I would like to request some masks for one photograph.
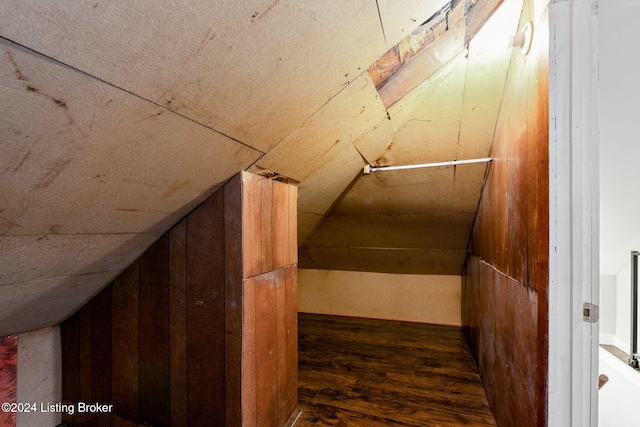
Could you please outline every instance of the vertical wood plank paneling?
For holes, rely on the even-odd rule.
[[[272,250],[273,261],[271,269],[277,269],[288,265],[289,261],[289,211],[288,207],[289,203],[289,186],[282,182],[276,181],[272,181],[272,198],[271,221],[271,227],[272,233],[270,246]]]
[[[283,425],[296,408],[297,398],[297,326],[296,267],[292,260],[297,260],[296,227],[296,187],[242,172],[155,243],[108,287],[62,325],[63,353],[63,397],[66,402],[113,402],[113,415],[78,414],[64,418],[72,425],[99,426],[173,425],[178,426],[242,426]]]
[[[93,398],[91,392],[92,388],[91,374],[92,375],[91,363],[92,359],[91,355],[92,341],[92,332],[91,328],[93,301],[90,301],[78,311],[80,322],[80,394],[79,399],[88,402]]]
[[[509,276],[523,283],[528,282],[527,273],[528,256],[527,258],[528,225],[530,222],[528,214],[529,209],[527,196],[530,185],[528,171],[528,148],[534,141],[529,141],[528,114],[518,114],[517,112],[528,111],[529,101],[532,97],[530,92],[530,82],[534,80],[530,67],[525,67],[518,75],[511,78],[510,95],[503,103],[507,103],[504,108],[515,113],[505,115],[509,118],[509,127],[502,132],[507,140],[508,150],[508,166],[507,183],[508,193],[506,198],[507,208],[507,245],[508,249],[506,264],[499,269]]]
[[[226,333],[225,338],[225,409],[227,426],[242,425],[242,364],[238,362],[243,358],[243,281],[243,260],[242,233],[244,216],[242,206],[242,196],[243,186],[242,175],[238,175],[227,183],[224,188],[224,240],[225,244],[223,261],[225,270],[224,283],[225,310],[224,319]],[[253,212],[255,216],[260,212]]]
[[[12,335],[10,336],[0,337],[0,403],[17,403],[17,371],[18,349],[18,335]],[[5,427],[16,427],[16,420],[17,416],[15,412],[0,410],[0,426]]]
[[[473,303],[478,314],[476,318],[477,322],[473,326],[476,330],[476,338],[473,342],[473,351],[477,356],[482,376],[488,381],[487,394],[489,401],[502,401],[511,403],[492,407],[496,418],[506,425],[536,426],[537,418],[531,415],[537,413],[537,379],[536,370],[537,351],[535,344],[537,337],[537,293],[515,280],[499,272],[476,257],[469,259],[470,273],[474,273],[477,280]]]
[[[62,389],[63,397],[68,400],[76,403],[80,398],[80,317],[77,312],[61,324],[61,342],[65,344],[61,347],[62,357]]]
[[[531,192],[537,194],[537,200],[531,202],[534,221],[534,230],[529,232],[530,245],[529,268],[531,278],[538,293],[538,339],[537,343],[538,351],[537,402],[546,402],[548,391],[547,387],[549,359],[549,300],[548,296],[549,286],[549,194],[550,190],[549,165],[549,105],[548,101],[549,87],[549,53],[547,49],[535,49],[536,57],[536,75],[535,86],[530,90],[538,95],[530,98],[535,98],[535,107],[536,115],[530,114],[530,117],[535,117],[535,123],[530,123],[531,146],[535,148],[535,154],[530,156],[531,169],[536,170],[535,182],[536,186]],[[543,46],[548,46],[549,25],[548,10],[546,8],[542,17],[536,25],[537,36],[536,43]],[[547,426],[547,406],[539,403],[537,407],[538,427]]]
[[[543,39],[536,39],[536,48],[525,58],[515,52],[506,82],[492,148],[493,163],[483,191],[472,238],[472,254],[467,258],[463,278],[463,325],[480,368],[489,400],[499,425],[543,426],[547,423],[548,321],[549,193],[548,118],[548,43]],[[547,18],[543,17],[537,24],[544,34]],[[527,2],[523,12],[523,21],[532,12]]]
[[[264,178],[260,177],[256,175],[242,172],[240,176],[243,182],[242,191],[242,238],[244,278],[255,276],[262,272],[262,251],[261,253],[262,241],[262,187],[260,183]]]
[[[138,427],[138,423],[116,416],[112,416],[111,419],[111,427]]]
[[[491,185],[487,186],[487,191],[490,196],[487,202],[487,208],[489,212],[484,212],[484,223],[486,227],[484,235],[480,240],[488,240],[487,248],[489,252],[486,252],[487,259],[491,264],[495,265],[500,269],[505,270],[507,262],[507,200],[508,188],[507,184],[508,172],[508,142],[505,135],[497,135],[492,150],[492,155],[497,160],[492,163],[490,170]]]
[[[112,312],[111,302],[112,304],[111,286],[108,286],[93,299],[92,304],[93,311],[91,328],[92,332],[91,366],[92,370],[92,402],[108,403],[112,403],[112,326],[111,324]],[[109,427],[110,423],[109,414],[97,414],[97,427]]]
[[[121,274],[112,284],[112,340],[112,396],[114,407],[114,413],[125,419],[138,420],[139,370],[139,280],[139,261],[136,261]],[[63,347],[68,344],[63,341]],[[78,401],[68,397],[71,401]]]
[[[255,372],[245,371],[243,384],[246,402],[250,404],[248,413],[256,408],[255,416],[248,421],[254,420],[256,425],[284,425],[295,410],[297,403],[297,314],[296,267],[292,265],[268,272],[245,280],[245,312],[249,312],[249,316],[245,316],[245,359],[255,361],[249,369],[255,368]],[[255,313],[253,322],[246,321]],[[253,302],[256,309],[250,309]],[[244,425],[255,425],[250,422]]]
[[[489,235],[494,236],[495,223],[490,220],[498,215],[499,209],[495,200],[495,193],[489,189],[494,187],[493,183],[496,179],[497,174],[492,172],[496,165],[499,165],[498,152],[497,147],[492,147],[491,155],[494,159],[490,167],[490,172],[487,178],[484,190],[481,197],[475,222],[472,231],[472,238],[469,246],[473,253],[492,254],[497,250],[496,244],[497,238],[481,238],[482,235]],[[494,263],[495,257],[487,258],[487,262]]]
[[[526,178],[528,188],[526,193],[528,221],[526,225],[526,248],[529,260],[528,271],[530,286],[537,290],[540,283],[538,275],[540,271],[539,266],[540,258],[538,241],[548,242],[548,237],[539,236],[535,238],[541,223],[540,222],[545,215],[543,209],[548,212],[548,180],[543,179],[544,175],[540,167],[545,163],[548,165],[548,156],[542,156],[541,150],[548,151],[548,142],[540,141],[540,133],[538,120],[544,118],[539,113],[528,115],[527,137],[531,142],[526,147],[528,160]],[[539,94],[528,98],[528,111],[538,111]],[[537,93],[536,84],[533,78],[529,83],[528,93]],[[540,188],[540,184],[547,181],[547,190]],[[548,130],[544,134],[548,141]],[[542,76],[536,76],[535,81],[539,80]],[[544,83],[544,77],[540,83]],[[541,108],[545,105],[543,101]]]
[[[256,359],[257,363],[256,378],[256,392],[257,406],[256,425],[261,426],[277,425],[277,404],[278,390],[277,381],[278,361],[277,318],[275,314],[277,272],[268,272],[256,277],[255,285],[256,301]]]
[[[273,197],[273,181],[269,179],[264,179],[260,181],[261,185],[262,202],[261,209],[261,246],[261,266],[260,273],[268,272],[274,269],[273,227],[272,217]]]
[[[289,223],[289,260],[288,264],[298,264],[298,251],[297,228],[297,210],[298,188],[296,185],[288,185],[289,195],[289,199],[287,209],[288,209]]]
[[[214,425],[219,426],[225,425],[225,297],[224,293],[225,281],[224,252],[225,248],[224,235],[224,191],[217,191],[199,208],[192,212],[187,219],[187,306],[188,404],[189,425],[194,426]]]
[[[258,361],[256,357],[256,300],[255,281],[252,277],[243,281],[243,316],[242,369],[242,425],[248,427],[255,427],[257,414],[256,383],[256,373]]]
[[[92,329],[93,299],[79,310],[80,322],[80,400],[84,402],[93,402],[92,389],[92,345],[93,333]],[[74,416],[74,423],[83,427],[96,426],[96,418],[95,414],[81,413],[76,413]]]
[[[285,284],[285,293],[286,339],[286,347],[284,350],[286,354],[286,418],[290,417],[297,408],[298,393],[298,309],[297,286],[297,266],[291,265],[286,269]]]
[[[187,374],[187,317],[186,252],[186,220],[182,220],[169,231],[169,302],[170,306],[169,315],[170,368],[171,427],[188,427]]]
[[[171,405],[170,398],[170,388],[169,365],[170,361],[169,334],[169,288],[168,257],[168,236],[165,235],[150,247],[140,260],[140,283],[139,352],[139,422],[145,423],[156,426],[169,426],[171,421],[170,412]]]
[[[287,268],[284,267],[273,271],[276,289],[275,302],[275,312],[277,332],[277,397],[277,412],[276,417],[278,425],[283,425],[288,417],[287,413],[287,331],[286,286]]]
[[[74,424],[73,419],[73,415],[68,413],[69,412],[63,412],[61,418],[63,423],[68,424],[66,425],[73,426]],[[74,404],[74,403],[63,398],[62,403],[67,404]]]

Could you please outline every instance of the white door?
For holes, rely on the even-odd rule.
[[[578,427],[597,426],[598,416],[598,324],[584,321],[584,303],[598,304],[599,300],[598,145],[597,95],[598,91],[597,0],[554,0],[549,7],[550,35],[550,91],[549,96],[550,138],[550,248],[548,425],[556,427]]]

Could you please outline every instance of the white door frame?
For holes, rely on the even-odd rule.
[[[597,427],[598,415],[598,324],[583,321],[583,302],[599,304],[599,235],[598,104],[598,49],[597,0],[553,0],[549,6],[550,39],[549,104],[550,131],[549,140],[550,170],[550,241],[548,427]]]

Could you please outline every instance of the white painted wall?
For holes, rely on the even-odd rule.
[[[640,0],[599,0],[599,78],[600,170],[600,249],[601,293],[601,322],[600,338],[602,343],[614,344],[628,352],[630,336],[630,251],[640,249],[640,181],[638,172],[640,163],[640,102],[640,85],[637,80],[637,74],[640,67],[640,51],[632,46],[637,38],[635,19],[640,15]],[[615,305],[611,307],[610,300],[614,294],[610,287],[610,279],[616,276]],[[612,341],[609,329],[612,311],[615,315],[615,333]]]
[[[640,15],[640,0],[599,0],[599,77],[600,177],[600,267],[601,274],[600,293],[600,343],[613,344],[629,353],[630,347],[630,251],[640,249],[640,182],[638,178],[640,167],[640,102],[640,87],[637,77],[640,66],[640,51],[635,46],[637,35],[635,19]],[[600,372],[609,376],[609,382],[599,392],[599,427],[631,425],[640,425],[640,414],[636,405],[640,398],[640,374],[600,348]],[[611,335],[611,321],[615,323],[615,333]]]
[[[317,270],[299,269],[298,274],[299,312],[406,321],[461,326],[461,276],[393,274],[327,270]]]
[[[62,377],[60,327],[56,326],[18,335],[17,395],[17,402],[28,403],[36,403],[38,410],[34,412],[17,413],[17,427],[48,426],[54,427],[61,422],[61,413],[40,412],[40,404],[53,404],[61,402],[62,396]]]
[[[600,110],[600,209],[601,229],[600,238],[601,260],[601,273],[616,275],[628,264],[631,250],[640,250],[640,182],[639,178],[640,152],[640,85],[637,78],[640,67],[640,50],[636,48],[637,36],[637,18],[640,14],[640,0],[600,0],[599,4]]]
[[[615,345],[626,352],[630,353],[630,337],[631,325],[630,327],[631,312],[630,301],[631,285],[630,276],[631,268],[630,263],[622,268],[616,276],[617,285],[616,308],[615,306],[616,322]]]
[[[630,304],[629,300],[630,290],[629,265],[621,270],[618,275],[600,275],[600,344],[614,345],[628,353],[630,348]]]
[[[600,275],[600,332],[601,336],[612,337],[616,335],[616,309],[618,301],[617,300],[617,277],[613,275]]]
[[[609,381],[599,392],[599,403],[600,407],[598,421],[598,426],[603,427],[640,426],[640,412],[637,406],[640,396],[640,373],[634,370],[605,350],[600,348],[600,372],[608,377]]]

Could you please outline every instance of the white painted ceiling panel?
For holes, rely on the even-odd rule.
[[[485,165],[362,175],[364,164],[404,164],[464,157],[488,152],[509,57],[503,50],[494,60],[479,42],[472,41],[467,59],[464,19],[425,55],[425,81],[386,111],[366,71],[379,56],[450,1],[330,0],[326,2],[275,0],[239,2],[187,0],[104,1],[0,0],[0,135],[0,300],[0,335],[53,325],[68,316],[131,262],[159,236],[238,171],[268,169],[299,182],[298,239],[301,264],[317,268],[425,274],[460,274]]]
[[[456,168],[454,187],[452,212],[461,214],[468,213],[475,213],[478,209],[481,191],[484,183],[484,178],[490,165],[483,163],[477,164],[462,165]]]
[[[334,156],[332,160],[327,162],[311,176],[300,184],[298,188],[298,212],[304,212],[313,213],[325,216],[338,199],[348,188],[361,173],[365,163],[359,153],[352,145],[346,143],[338,155]]]
[[[261,167],[289,177],[301,182],[311,175],[323,165],[331,160],[335,154],[333,148],[347,142],[350,146],[355,141],[372,132],[387,116],[386,111],[366,71],[353,82],[346,87],[313,115],[299,128],[291,134],[261,158],[257,164]]]
[[[380,17],[385,33],[388,48],[392,47],[450,2],[450,0],[408,0],[399,2],[391,0],[379,0],[378,5],[380,12]]]
[[[389,117],[385,115],[385,116],[379,123],[374,126],[372,130],[353,142],[353,144],[364,159],[371,164],[375,163],[383,154],[391,144],[395,133],[393,126]]]
[[[502,7],[498,9],[488,22],[470,42],[469,47],[464,93],[464,103],[462,107],[462,121],[460,131],[460,141],[457,159],[487,157],[489,153],[506,78],[508,67],[513,54],[522,56],[517,50],[506,48],[506,39],[517,32],[518,19],[522,9],[523,0],[510,0],[505,2]]]
[[[431,77],[391,107],[389,111],[394,128],[398,131],[404,127],[406,123],[412,120],[420,120],[429,121],[439,124],[441,120],[454,119],[454,123],[458,122],[461,114],[461,107],[463,100],[467,61],[464,54],[459,54]],[[446,127],[451,122],[446,122],[442,127]]]
[[[5,234],[23,234],[49,232],[122,232],[145,231],[170,213],[179,210],[218,183],[255,161],[261,153],[192,121],[41,56],[5,43],[0,43],[4,60],[0,64],[0,77],[4,83],[0,88],[0,94],[11,106],[0,126],[5,139],[0,147],[1,188],[7,197],[0,227]],[[49,212],[55,213],[47,222],[40,221]],[[114,212],[114,221],[108,220],[108,212]],[[103,212],[98,219],[91,214],[97,211]],[[121,222],[129,215],[132,221]]]
[[[382,248],[344,248],[310,247],[304,249],[304,265],[310,266],[305,268],[394,273],[403,274],[432,274],[459,275],[466,256],[467,250],[421,249],[405,249],[393,250]]]
[[[60,323],[97,293],[96,283],[108,283],[116,277],[118,273],[110,271],[78,276],[73,276],[0,286],[0,292],[2,296],[2,303],[0,307],[0,336],[5,336],[20,331],[29,331],[39,329]]]
[[[474,219],[475,214],[419,214],[415,215],[399,214],[378,214],[374,215],[331,215],[321,224],[317,231],[307,242],[308,246],[323,247],[344,247],[399,248],[422,248],[465,249],[468,243],[470,230]]]
[[[413,261],[422,263],[422,267],[410,266],[421,272],[429,270],[432,274],[460,274],[487,169],[486,164],[374,173],[360,177],[341,202],[306,241],[301,265],[324,269],[333,262],[345,269],[365,270],[371,268],[398,270],[397,263],[406,268]],[[478,42],[472,41],[468,52],[464,45],[464,28],[448,34],[448,39],[426,54],[426,65],[415,69],[435,73],[389,108],[390,117],[396,133],[387,151],[372,164],[386,166],[488,157],[511,53],[509,49],[495,48],[496,31],[506,31],[503,38],[511,32],[507,22],[515,29],[522,5],[521,1],[516,0],[490,20],[491,26],[480,31]],[[430,252],[427,260],[425,251],[415,251],[416,247],[452,251],[447,258],[443,252]],[[375,258],[376,262],[365,262],[357,258],[365,253]],[[442,51],[456,55],[451,58],[440,57]],[[465,218],[453,223],[450,218]]]
[[[373,214],[396,213],[416,214],[421,213],[448,213],[452,211],[454,175],[453,168],[437,168],[400,171],[383,172],[361,177],[351,190],[334,210],[335,214]]]
[[[456,159],[458,144],[460,117],[455,115],[438,120],[422,120],[414,119],[407,122],[397,133],[392,144],[384,155],[384,163],[390,165],[401,165],[447,161]],[[441,126],[444,121],[449,126]]]
[[[135,2],[86,0],[63,4],[52,0],[27,0],[19,2],[4,2],[0,25],[1,35],[186,116],[263,151],[267,150],[285,137],[386,51],[375,1],[367,0],[350,1],[296,2],[266,0],[249,2],[148,0]]]
[[[208,193],[201,194],[182,207],[173,212],[157,211],[150,211],[122,209],[103,210],[98,206],[90,206],[83,210],[76,206],[70,206],[66,208],[54,209],[45,200],[35,199],[31,196],[24,196],[24,202],[27,206],[16,220],[5,219],[4,224],[14,226],[4,235],[21,235],[20,230],[24,229],[33,234],[107,234],[117,230],[121,233],[136,233],[145,232],[152,233],[165,232],[199,204],[204,201]],[[13,200],[21,196],[17,194],[4,193],[9,198]],[[67,198],[68,203],[75,203],[76,199]],[[86,202],[82,201],[78,206],[86,206]],[[190,196],[186,193],[182,193],[186,197]],[[17,205],[12,200],[12,206]]]
[[[62,235],[50,234],[46,235],[0,236],[0,285],[27,282],[51,278],[80,275],[99,272],[121,270],[126,267],[149,246],[160,237],[161,233],[140,233],[136,234],[80,234]],[[33,259],[39,260],[34,264]]]
[[[298,240],[298,245],[302,246],[313,233],[317,228],[319,224],[326,218],[322,215],[305,212],[299,212],[297,220]]]

